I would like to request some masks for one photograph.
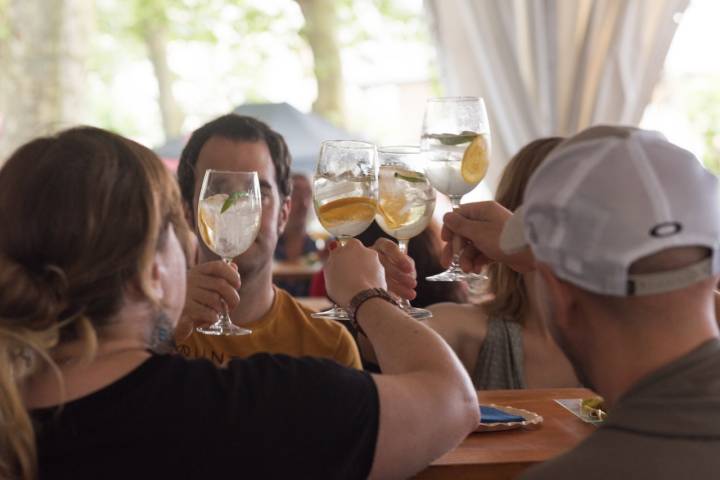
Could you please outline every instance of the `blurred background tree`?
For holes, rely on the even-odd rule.
[[[339,125],[344,125],[343,76],[340,49],[337,36],[338,19],[336,6],[337,2],[333,0],[296,0],[301,9],[305,23],[299,34],[308,42],[313,54],[314,66],[314,72],[318,87],[318,95],[313,104],[312,110]]]
[[[5,0],[0,4],[2,24],[0,31],[3,40],[0,55],[0,72],[2,85],[0,89],[2,113],[0,120],[0,158],[5,158],[16,146],[33,137],[81,121],[85,116],[87,105],[85,98],[85,63],[88,52],[88,40],[92,23],[93,0]]]
[[[10,150],[29,138],[78,123],[88,123],[111,129],[153,146],[184,135],[209,118],[249,102],[287,102],[303,111],[311,111],[373,140],[416,141],[424,99],[437,84],[432,63],[434,52],[418,0],[0,0],[0,158],[5,159]]]

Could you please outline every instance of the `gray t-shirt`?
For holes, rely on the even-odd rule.
[[[580,478],[584,480],[605,479],[661,480],[666,479],[701,479],[720,478],[720,340],[713,338],[688,354],[647,376],[630,389],[614,406],[606,422],[576,448],[565,454],[528,471],[522,478],[527,480]]]

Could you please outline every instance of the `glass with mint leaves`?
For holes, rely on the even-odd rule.
[[[198,203],[197,224],[199,233],[206,246],[228,264],[236,257],[245,252],[255,240],[259,229],[261,216],[261,198],[257,172],[222,171],[209,169],[205,172]],[[209,335],[250,335],[251,330],[237,326],[231,322],[227,307],[223,301],[224,311],[218,315],[218,320],[210,326],[196,329],[201,333]]]

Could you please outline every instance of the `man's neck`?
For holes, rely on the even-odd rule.
[[[275,297],[275,291],[272,284],[272,272],[269,266],[260,271],[245,275],[241,271],[241,287],[239,291],[240,302],[231,315],[232,322],[237,325],[243,325],[257,321],[267,314],[271,308]]]
[[[598,327],[586,333],[596,338],[582,363],[594,366],[587,371],[593,384],[609,405],[613,404],[637,382],[659,369],[686,355],[707,341],[718,336],[718,329],[711,309],[702,307],[686,309],[668,306],[661,318],[645,318],[632,320],[634,328],[618,328],[610,325],[621,325],[622,320],[616,319],[613,323],[605,322],[605,329],[598,323]]]

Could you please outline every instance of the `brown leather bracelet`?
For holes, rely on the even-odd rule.
[[[369,289],[363,290],[355,295],[350,302],[347,309],[348,314],[351,325],[360,333],[367,336],[358,323],[356,317],[357,309],[365,302],[373,298],[380,298],[388,302],[397,307],[399,307],[398,303],[385,289],[377,288],[371,288]]]

